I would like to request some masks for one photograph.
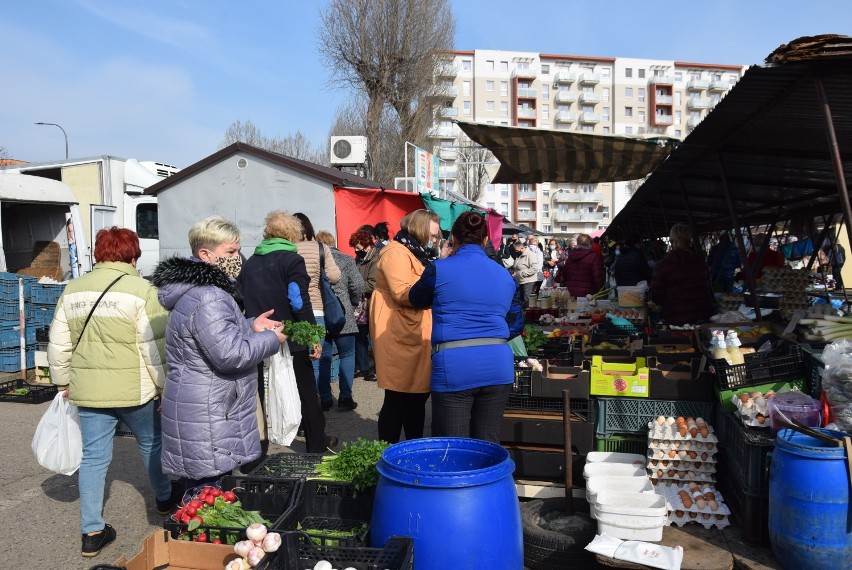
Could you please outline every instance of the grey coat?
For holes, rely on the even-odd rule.
[[[364,290],[364,281],[358,269],[354,258],[341,252],[337,248],[331,247],[332,256],[341,273],[340,280],[332,286],[336,294],[343,304],[346,315],[345,325],[340,334],[357,334],[358,326],[355,319],[354,311],[358,306]]]
[[[160,263],[153,276],[160,302],[170,312],[166,333],[166,352],[169,365],[162,406],[162,467],[164,473],[195,480],[225,474],[261,455],[256,412],[257,365],[280,348],[277,336],[272,331],[255,333],[233,298],[234,283],[218,268],[197,260],[174,258]]]

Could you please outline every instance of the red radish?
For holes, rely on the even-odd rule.
[[[214,505],[215,501],[215,497],[210,495],[209,495],[205,497],[204,501],[206,504],[211,506]]]
[[[188,515],[184,513],[181,517],[179,521],[183,524],[188,524],[188,523],[191,519],[192,518]]]
[[[191,506],[189,506],[185,508],[185,513],[191,517],[196,515],[197,511],[197,509]]]
[[[223,497],[225,501],[232,503],[236,501],[237,500],[236,495],[232,491],[228,491],[223,494]]]
[[[213,489],[209,494],[215,497],[217,497],[223,495],[223,493],[221,490],[217,489]]]
[[[196,515],[189,518],[189,521],[196,521],[200,524],[198,525],[203,525],[204,523],[203,519],[199,516]]]
[[[204,487],[201,492],[203,494],[210,494],[213,492],[211,491],[217,490],[213,487],[207,486],[208,487]]]
[[[222,544],[222,543],[221,539],[216,538],[209,541],[213,544]]]
[[[189,506],[191,506],[196,509],[200,508],[203,506],[201,501],[197,500],[193,500],[189,502]]]
[[[196,539],[197,542],[207,542],[207,535],[204,533],[202,533],[198,535]]]

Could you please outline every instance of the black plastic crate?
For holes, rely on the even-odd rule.
[[[514,371],[513,394],[529,395],[531,388],[531,381],[532,367],[528,365],[520,367],[516,361]]]
[[[728,390],[762,384],[769,382],[797,379],[804,376],[804,365],[803,352],[800,345],[781,340],[777,340],[772,350],[744,355],[745,364],[729,365],[725,359],[709,359],[711,371],[715,374],[717,383],[720,390]]]
[[[35,341],[38,343],[49,343],[49,333],[50,329],[49,324],[45,326],[33,327],[35,330]]]
[[[321,559],[330,562],[334,568],[344,568],[351,567],[357,570],[414,570],[413,539],[406,537],[390,537],[383,548],[316,545],[309,536],[301,532],[288,532],[282,534],[282,544],[270,563],[269,570],[301,570],[314,567]]]
[[[556,358],[560,353],[569,352],[573,350],[573,344],[570,337],[564,336],[550,339],[548,341],[545,345],[537,349],[531,357],[539,359],[547,359]]]
[[[505,412],[535,412],[536,414],[555,415],[561,415],[563,410],[562,398],[548,397],[538,397],[515,394],[511,394],[505,408]],[[580,417],[585,421],[594,421],[595,417],[595,409],[594,400],[590,399],[571,399],[569,402],[569,408],[572,414]]]
[[[702,417],[709,422],[713,409],[713,404],[709,402],[677,401],[623,398],[598,398],[597,407],[597,423],[596,434],[601,437],[605,437],[615,434],[648,434],[648,423],[655,420],[660,416],[685,417]]]
[[[804,365],[808,394],[815,399],[820,399],[822,388],[822,377],[825,370],[825,365],[822,359],[822,350],[806,349],[803,350],[804,356]]]
[[[53,399],[58,391],[56,385],[36,385],[27,383],[20,379],[0,383],[0,401],[4,401],[35,404],[42,403]],[[28,392],[25,394],[17,394],[13,391],[27,388]]]
[[[748,543],[761,546],[769,546],[769,500],[768,493],[762,493],[754,494],[747,491],[735,472],[731,470],[730,463],[722,453],[719,465],[720,472],[717,484],[723,496],[725,502],[730,509],[740,529],[742,538]]]
[[[270,521],[272,528],[278,528],[277,523],[288,515],[294,508],[294,503],[298,502],[303,481],[296,479],[278,479],[247,476],[228,476],[223,477],[217,486],[223,490],[233,490],[244,510],[259,511],[262,517]],[[232,544],[246,539],[245,528],[227,527],[201,526],[197,527],[210,535],[213,530],[225,544]],[[187,531],[187,526],[168,518],[164,523],[164,529],[171,533],[172,538],[178,538]]]
[[[310,530],[311,539],[318,544],[326,546],[362,546],[366,544],[370,521],[372,517],[373,497],[373,490],[361,492],[355,490],[354,484],[334,481],[316,480],[307,480],[299,501],[284,517],[275,522],[274,529],[283,531]],[[357,531],[351,537],[339,536],[335,531],[353,531]]]
[[[751,495],[764,494],[768,492],[769,474],[769,460],[768,455],[774,448],[774,440],[770,437],[769,428],[754,428],[746,426],[738,419],[734,413],[717,411],[716,418],[717,431],[720,452],[726,458],[729,469],[734,471],[743,488],[744,493]]]
[[[272,455],[266,457],[249,475],[260,477],[271,477],[275,478],[279,477],[304,479],[316,476],[316,467],[322,460],[325,455],[316,453],[280,453]]]

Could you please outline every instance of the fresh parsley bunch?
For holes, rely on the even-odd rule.
[[[316,466],[317,474],[322,478],[331,479],[339,481],[351,481],[358,490],[376,486],[379,477],[376,466],[381,457],[384,450],[389,446],[388,442],[377,440],[367,440],[359,437],[355,443],[343,443],[341,449],[338,453],[328,456],[324,456],[321,463]]]
[[[314,325],[304,321],[282,321],[283,333],[288,336],[289,340],[300,345],[312,346],[320,342],[326,336],[326,331],[324,327],[320,325]]]

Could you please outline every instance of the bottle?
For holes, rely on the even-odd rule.
[[[725,336],[724,331],[718,330],[713,333],[713,338],[711,342],[711,354],[713,359],[722,359],[729,360],[729,355],[725,340]]]
[[[732,365],[744,364],[744,357],[741,351],[740,347],[742,343],[739,339],[736,331],[730,330],[727,334],[726,340],[727,350],[729,356],[729,360]]]

